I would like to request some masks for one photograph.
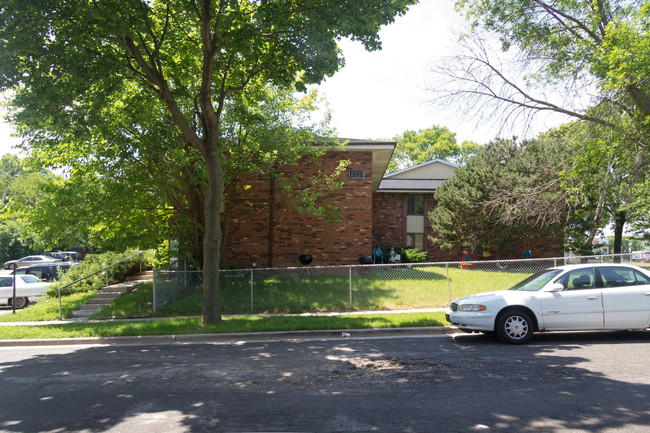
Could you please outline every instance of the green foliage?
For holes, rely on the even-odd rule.
[[[73,266],[57,281],[48,288],[47,296],[54,298],[58,296],[58,288],[63,287],[91,274],[93,275],[83,280],[61,290],[61,295],[64,296],[75,293],[90,292],[96,292],[106,285],[107,280],[111,284],[117,281],[122,281],[125,277],[135,274],[149,265],[151,253],[137,255],[110,268],[105,272],[98,272],[102,269],[137,253],[137,250],[128,250],[123,253],[110,252],[99,254],[88,254],[85,258],[79,265]],[[108,272],[108,279],[105,273]]]
[[[478,68],[466,67],[465,81],[471,85],[475,95],[489,95],[500,108],[505,100],[515,107],[557,111],[602,126],[624,135],[648,152],[650,144],[648,140],[650,124],[650,82],[648,78],[650,70],[650,9],[646,1],[604,0],[596,3],[571,0],[528,0],[456,0],[456,6],[471,23],[473,30],[499,39],[503,51],[512,51],[517,58],[517,67],[523,67],[526,75],[519,87],[506,78],[514,71],[500,70],[496,62],[489,62],[483,55],[474,65],[483,64],[485,74],[478,72]],[[541,88],[561,93],[561,102],[546,100],[544,96],[535,97],[535,91]],[[588,109],[603,106],[616,109],[592,112]],[[585,89],[597,91],[585,99]],[[502,87],[494,83],[501,78]]]
[[[156,249],[150,261],[150,264],[153,269],[157,269],[168,265],[170,261],[170,250],[169,241],[163,241]]]
[[[40,149],[49,149],[50,160],[69,166],[70,158],[92,166],[80,179],[110,179],[115,172],[122,176],[115,198],[138,192],[147,206],[136,206],[135,220],[154,231],[145,245],[155,246],[163,239],[154,232],[180,213],[179,221],[191,226],[178,234],[188,249],[203,240],[201,259],[205,273],[205,320],[211,324],[220,321],[218,276],[222,203],[227,179],[233,179],[225,161],[243,151],[249,155],[239,167],[263,165],[274,152],[260,152],[262,145],[278,146],[280,155],[298,141],[306,146],[313,144],[314,134],[297,133],[282,120],[272,129],[255,127],[266,113],[276,113],[284,107],[266,92],[273,88],[285,93],[303,89],[334,74],[344,63],[336,41],[345,37],[361,42],[368,51],[380,48],[379,29],[407,10],[416,0],[330,0],[325,8],[321,0],[289,2],[245,0],[236,2],[200,2],[117,0],[90,2],[77,0],[44,2],[40,1],[5,0],[0,17],[0,34],[12,36],[0,39],[0,90],[11,90],[12,121],[19,126],[19,131]],[[134,166],[153,149],[152,165],[169,151],[169,161],[182,161],[189,174],[171,164],[161,169],[155,179],[168,175],[176,179],[163,184],[177,190],[162,195],[150,178],[124,163],[136,155]],[[102,220],[94,228],[100,235],[116,225]],[[118,200],[115,206],[120,213],[128,212],[128,207]],[[110,215],[110,202],[104,202],[101,215]],[[128,230],[130,225],[118,226],[114,234]],[[135,187],[129,191],[125,179],[133,179]],[[170,196],[178,199],[169,213]],[[192,194],[183,200],[187,186]],[[125,137],[128,147],[119,147]],[[141,164],[143,172],[152,166]]]
[[[426,261],[427,254],[425,251],[421,251],[415,248],[404,248],[402,249],[396,248],[396,252],[401,255],[401,263],[418,263]]]
[[[30,216],[34,210],[39,208],[48,202],[51,198],[46,189],[48,185],[56,181],[59,177],[48,171],[37,170],[27,165],[15,155],[7,154],[0,159],[0,186],[2,205],[0,209],[0,261],[3,262],[33,254],[37,248],[45,248],[46,244],[31,225]]]
[[[600,125],[593,125],[576,122],[557,129],[554,133],[575,150],[575,159],[572,167],[564,176],[563,187],[569,191],[572,200],[575,204],[575,211],[571,216],[568,227],[570,231],[567,237],[570,241],[569,248],[573,251],[589,252],[594,238],[599,231],[611,224],[615,235],[613,246],[615,253],[621,253],[623,231],[625,224],[632,224],[641,231],[648,228],[647,216],[649,212],[650,191],[647,187],[647,162],[643,158],[643,153],[630,137]],[[612,111],[607,107],[597,107],[590,111]]]
[[[566,193],[561,189],[561,173],[570,165],[570,150],[560,141],[527,141],[520,144],[513,140],[500,140],[489,143],[463,167],[457,169],[454,176],[443,183],[436,193],[437,206],[429,215],[433,230],[438,236],[431,241],[438,243],[442,249],[452,252],[461,249],[471,250],[481,245],[499,251],[505,242],[528,237],[541,237],[556,236],[558,226],[564,222],[569,210]]]
[[[466,141],[460,146],[456,143],[456,134],[448,130],[448,128],[433,125],[432,127],[416,131],[406,131],[400,136],[394,137],[398,143],[392,158],[388,167],[388,172],[394,172],[429,161],[437,159],[445,160],[452,163],[464,164],[470,156],[476,153],[480,147],[477,143]]]

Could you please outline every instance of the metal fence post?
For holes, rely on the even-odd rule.
[[[349,298],[350,310],[352,310],[352,267],[350,264],[349,269]]]
[[[255,313],[254,312],[254,271],[252,268],[250,271],[250,289],[251,309],[251,314]]]
[[[152,297],[153,307],[153,315],[155,315],[156,314],[157,298],[156,276],[156,271],[154,268],[153,273],[153,293]]]

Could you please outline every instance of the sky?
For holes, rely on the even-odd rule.
[[[344,40],[340,42],[346,62],[345,67],[318,87],[319,92],[327,101],[332,114],[332,123],[341,138],[370,139],[391,139],[407,130],[417,130],[437,126],[444,126],[455,133],[459,144],[467,139],[483,144],[496,137],[500,132],[502,136],[523,136],[523,131],[502,131],[497,123],[478,125],[470,119],[463,118],[458,111],[451,108],[444,110],[429,101],[434,97],[425,89],[431,76],[430,68],[444,56],[453,54],[457,33],[463,30],[464,20],[453,10],[453,0],[421,0],[419,4],[412,6],[408,12],[380,31],[382,51],[366,52],[360,43]],[[0,155],[11,151],[17,140],[11,137],[11,127],[0,122]],[[539,133],[559,122],[543,124],[531,130]]]

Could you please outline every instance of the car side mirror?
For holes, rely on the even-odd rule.
[[[563,291],[565,288],[563,284],[559,283],[555,283],[551,285],[548,290],[550,292],[556,292]]]

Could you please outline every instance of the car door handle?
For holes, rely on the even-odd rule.
[[[589,296],[586,298],[590,300],[594,300],[598,299],[598,296],[594,295],[590,296]]]

